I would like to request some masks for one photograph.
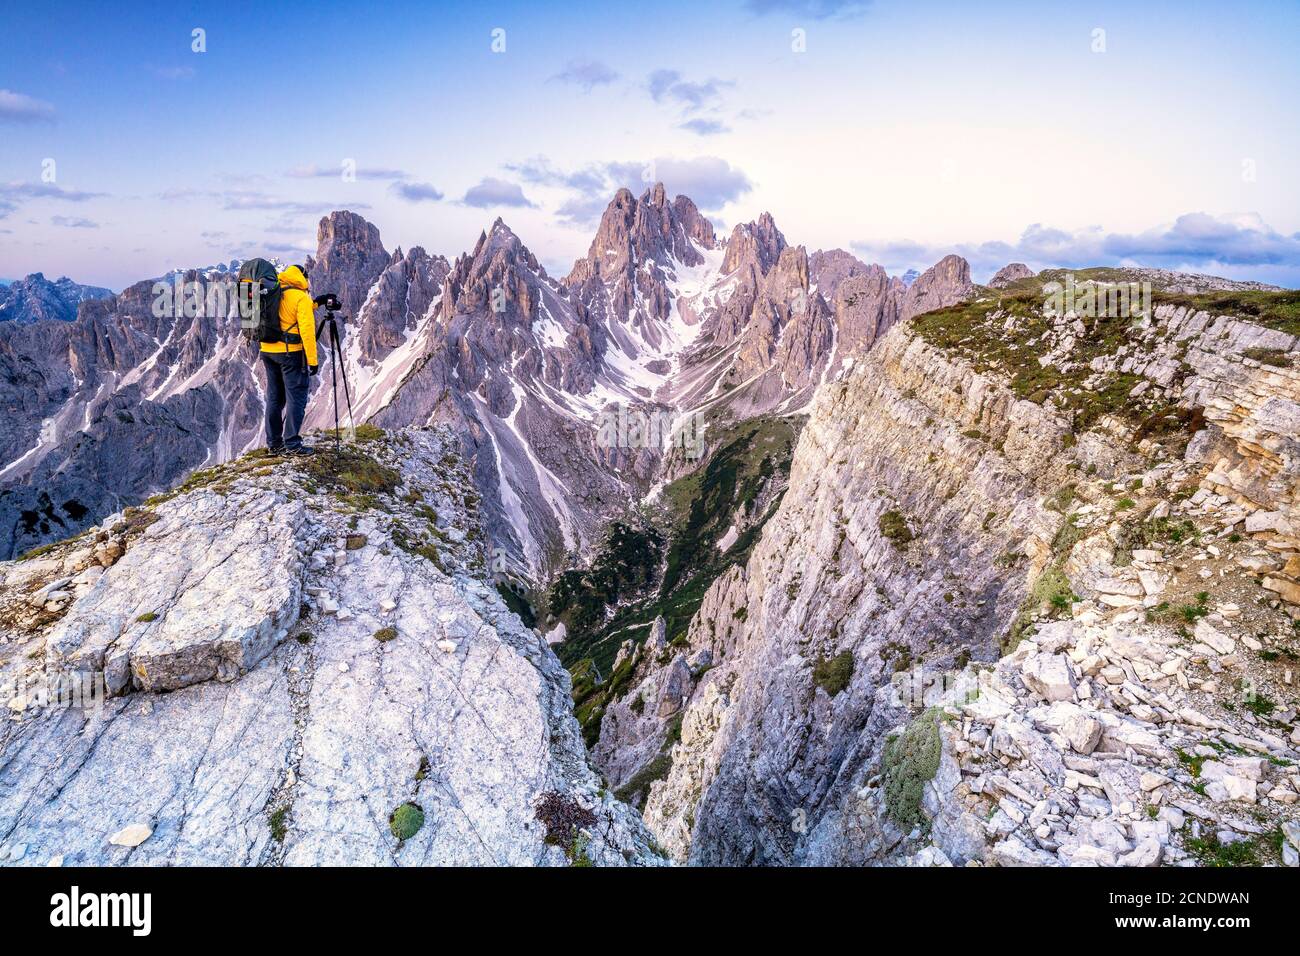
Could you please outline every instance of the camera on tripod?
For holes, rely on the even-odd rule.
[[[340,309],[341,305],[335,293],[330,292],[320,295],[314,298],[313,302],[316,307],[324,307],[330,313],[334,313]]]

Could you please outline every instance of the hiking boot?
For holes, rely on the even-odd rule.
[[[307,456],[314,455],[315,451],[314,447],[304,445],[293,448],[287,449],[288,454],[299,456]]]
[[[279,456],[285,454],[286,449],[284,445],[278,445],[274,446],[268,446],[266,451],[269,456]]]

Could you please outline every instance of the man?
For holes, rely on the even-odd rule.
[[[299,433],[303,420],[308,397],[309,377],[318,373],[314,310],[308,281],[302,266],[294,265],[277,274],[282,293],[279,308],[279,318],[284,342],[261,342],[261,356],[267,380],[266,427],[268,450],[271,454],[310,455],[315,450],[303,444]]]

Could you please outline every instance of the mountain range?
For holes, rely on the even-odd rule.
[[[197,300],[228,306],[212,316],[161,308],[151,280],[79,306],[76,320],[0,323],[0,400],[13,427],[0,434],[0,529],[11,561],[0,561],[0,681],[11,717],[0,733],[0,863],[439,864],[1066,866],[1300,865],[1300,704],[1294,691],[1300,616],[1300,292],[1155,269],[1034,270],[1012,262],[981,286],[956,255],[915,276],[896,277],[845,252],[791,246],[768,213],[720,237],[690,199],[656,188],[612,197],[586,256],[555,278],[500,219],[457,259],[384,247],[377,227],[350,211],[323,217],[308,268],[314,292],[335,291],[343,304],[336,365],[327,341],[307,412],[320,454],[288,461],[261,452],[261,374],[221,291],[234,277],[220,268],[183,273]],[[107,696],[97,711],[68,709],[52,698],[88,679]],[[341,407],[360,427],[335,449],[335,372]]]
[[[419,247],[388,253],[375,226],[353,213],[333,212],[319,224],[317,254],[307,261],[313,289],[336,291],[349,318],[341,347],[356,419],[385,426],[450,422],[461,436],[484,500],[489,535],[519,574],[537,581],[572,563],[606,522],[659,481],[664,449],[638,441],[600,445],[600,425],[621,408],[658,421],[698,420],[706,428],[769,412],[789,415],[805,407],[815,389],[902,317],[958,301],[972,289],[965,261],[949,256],[909,285],[839,249],[811,254],[788,242],[767,213],[721,240],[688,197],[670,200],[660,184],[638,198],[621,190],[607,207],[587,255],[562,279],[554,279],[500,219],[454,264]],[[0,391],[13,423],[0,445],[0,553],[13,554],[61,536],[169,485],[189,470],[233,458],[259,442],[261,386],[233,316],[155,315],[152,279],[85,305],[72,323],[7,323],[0,332]],[[333,395],[318,385],[308,411],[308,427],[333,424]],[[214,269],[182,274],[203,291],[233,276]],[[325,357],[320,384],[334,372]]]
[[[0,280],[0,322],[30,323],[44,320],[73,321],[81,303],[110,297],[112,293],[109,289],[76,283],[65,276],[51,282],[41,273],[34,273],[21,280]]]

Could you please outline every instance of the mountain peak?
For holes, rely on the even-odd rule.
[[[777,262],[787,245],[785,238],[777,227],[771,213],[764,211],[756,221],[737,225],[733,228],[722,267],[724,273],[730,273],[747,265],[754,266],[762,275],[766,275]]]
[[[991,288],[1003,288],[1019,280],[1033,276],[1034,272],[1026,264],[1018,262],[1012,262],[1000,269],[988,283]]]
[[[382,244],[378,228],[358,214],[346,210],[332,211],[320,220],[317,233],[318,249],[309,275],[315,290],[336,292],[347,315],[357,315],[367,291],[392,260]]]
[[[579,284],[594,276],[609,278],[620,275],[630,275],[642,264],[651,260],[665,264],[671,260],[687,265],[695,265],[703,261],[695,245],[708,249],[714,248],[716,243],[713,227],[688,197],[678,196],[670,203],[665,185],[658,181],[637,199],[627,187],[618,189],[601,217],[600,224],[585,259],[578,260],[565,282],[571,284]]]

